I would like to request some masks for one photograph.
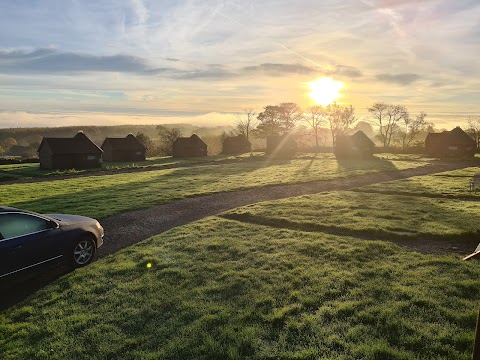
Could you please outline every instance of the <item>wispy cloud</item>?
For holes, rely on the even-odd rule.
[[[109,72],[139,72],[145,70],[147,66],[144,60],[138,57],[127,55],[116,55],[102,56],[87,54],[68,52],[64,53],[51,49],[40,49],[29,52],[27,51],[15,50],[10,51],[4,50],[0,50],[0,72],[8,74],[17,73],[42,73],[46,74],[57,73],[82,72],[94,72],[98,71]]]
[[[412,83],[420,79],[420,76],[417,74],[409,73],[405,73],[403,74],[380,74],[376,75],[376,79],[380,80],[381,81],[389,83],[393,83],[401,85],[407,85]]]

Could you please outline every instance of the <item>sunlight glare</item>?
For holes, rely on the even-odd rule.
[[[324,106],[331,104],[337,99],[341,97],[340,90],[345,86],[342,82],[332,79],[328,77],[324,77],[308,83],[311,91],[309,95],[313,99],[316,104]]]

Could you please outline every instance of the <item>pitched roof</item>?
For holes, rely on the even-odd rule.
[[[460,144],[471,145],[475,146],[476,144],[475,140],[473,139],[460,128],[461,127],[456,127],[449,132],[449,140],[457,144]]]
[[[354,145],[358,147],[365,148],[369,148],[367,147],[373,148],[375,145],[371,140],[363,131],[359,130],[355,134],[351,135],[344,135],[338,136],[337,141],[337,146],[343,145],[343,146],[347,145],[350,146]]]
[[[202,147],[204,146],[206,147],[207,145],[195,134],[193,134],[189,137],[180,137],[175,140],[174,144],[177,146],[190,145],[195,144]]]
[[[437,142],[444,142],[450,144],[462,144],[474,146],[476,145],[475,140],[473,139],[467,134],[458,126],[450,131],[444,131],[440,133],[428,133],[426,140]]]
[[[240,135],[225,138],[224,143],[224,144],[239,145],[251,145],[251,144],[244,135],[238,134]]]
[[[106,143],[109,143],[112,149],[115,150],[144,151],[146,148],[133,134],[129,134],[124,138],[106,138],[103,143],[101,147],[103,149]]]
[[[351,136],[351,137],[355,144],[359,145],[366,146],[374,147],[375,145],[373,142],[363,131],[360,130]]]
[[[44,137],[39,147],[38,152],[40,152],[43,146],[47,144],[50,148],[53,154],[76,154],[89,153],[87,154],[96,153],[98,154],[103,153],[103,150],[99,147],[92,141],[82,132],[78,132],[73,138],[48,138]]]

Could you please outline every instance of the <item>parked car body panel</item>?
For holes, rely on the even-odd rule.
[[[103,244],[103,229],[97,220],[81,216],[58,214],[44,215],[7,207],[0,207],[0,279],[4,279],[26,271],[31,271],[44,264],[64,259],[68,261],[72,261],[74,243],[82,238],[88,237],[95,241],[95,250]]]

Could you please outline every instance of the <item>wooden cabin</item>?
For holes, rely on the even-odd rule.
[[[373,158],[373,156],[375,145],[365,134],[363,131],[359,130],[355,134],[351,135],[341,135],[336,138],[336,143],[334,148],[334,152],[335,156],[339,159],[369,159]]]
[[[48,138],[44,137],[38,149],[40,164],[40,168],[56,170],[59,169],[84,169],[97,168],[101,167],[101,159],[103,151],[82,132],[78,132],[73,138]]]
[[[223,141],[222,152],[224,154],[241,154],[251,152],[251,144],[244,135],[238,135],[236,136],[228,137]]]
[[[104,161],[126,162],[135,161],[145,161],[146,157],[146,148],[133,134],[129,134],[124,138],[106,138],[103,143],[101,147],[103,151],[103,155],[102,157]]]
[[[267,137],[266,146],[266,154],[271,157],[284,158],[290,158],[296,155],[297,149],[297,143],[289,134],[285,134],[280,136],[271,136]]]
[[[472,158],[475,156],[476,148],[476,142],[459,127],[457,127],[449,131],[444,131],[441,133],[429,133],[425,140],[425,150],[427,155],[440,158]]]
[[[173,157],[192,157],[207,156],[207,146],[195,133],[189,137],[180,137],[176,139],[173,145]]]

